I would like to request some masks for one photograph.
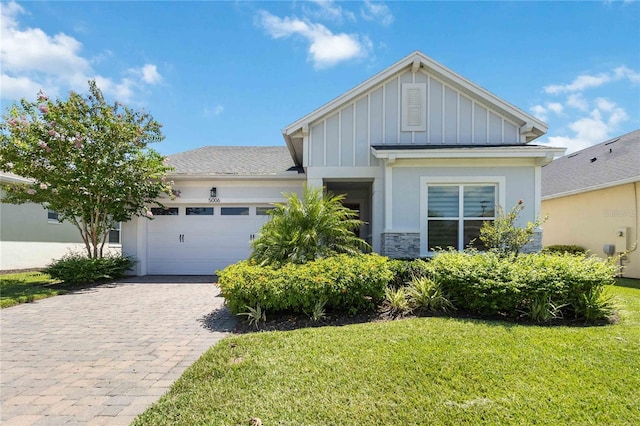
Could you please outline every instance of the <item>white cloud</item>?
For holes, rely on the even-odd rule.
[[[387,5],[383,3],[374,3],[369,0],[365,0],[364,5],[361,9],[361,16],[366,20],[372,20],[379,21],[382,25],[387,26],[394,22],[394,17],[390,11]]]
[[[537,104],[530,108],[531,112],[535,115],[534,116],[541,120],[546,122],[548,118],[547,113],[547,108],[546,108],[542,105]]]
[[[333,33],[323,25],[289,17],[281,18],[273,15],[266,11],[259,11],[259,23],[268,33],[273,38],[283,38],[296,35],[302,37],[308,41],[309,58],[313,63],[316,69],[331,67],[340,62],[356,58],[365,57],[371,48],[371,41],[367,38],[352,34],[341,33],[337,34]]]
[[[341,23],[345,18],[350,21],[355,22],[356,18],[354,13],[346,10],[339,6],[332,0],[312,0],[310,3],[314,4],[319,8],[315,9],[306,6],[308,3],[303,3],[303,10],[305,15],[325,20],[328,20],[335,23]]]
[[[548,112],[552,112],[558,115],[562,114],[564,108],[562,104],[555,102],[547,102],[544,106],[539,104],[534,106],[530,108],[531,112],[539,119],[546,122],[549,116]]]
[[[220,104],[218,104],[211,108],[208,107],[204,109],[204,116],[206,117],[210,117],[217,116],[223,113],[224,109],[224,107]]]
[[[610,72],[606,72],[594,75],[584,74],[578,76],[570,84],[557,84],[545,86],[544,91],[549,94],[555,95],[565,93],[580,92],[589,88],[593,88],[601,86],[612,81],[627,80],[633,83],[637,83],[640,82],[640,74],[625,66],[620,66]]]
[[[50,35],[39,28],[22,28],[19,22],[19,16],[28,13],[23,7],[14,2],[1,4],[0,13],[0,61],[2,65],[2,98],[14,100],[21,98],[34,98],[39,89],[43,89],[51,96],[56,96],[61,92],[71,89],[81,92],[86,91],[88,80],[95,79],[104,93],[124,102],[128,102],[134,97],[136,90],[146,85],[152,85],[161,82],[161,77],[154,64],[146,64],[142,68],[126,70],[128,75],[117,80],[99,75],[93,68],[92,64],[98,63],[105,59],[104,53],[92,60],[82,55],[83,44],[74,37],[61,33]]]
[[[623,130],[623,124],[630,118],[626,110],[615,101],[601,95],[616,93],[608,87],[622,81],[636,85],[640,82],[640,73],[623,65],[598,74],[580,74],[571,83],[550,85],[543,87],[546,93],[553,96],[567,94],[563,103],[555,100],[543,102],[530,108],[533,114],[543,119],[560,117],[566,122],[553,123],[547,141],[553,145],[568,147],[567,154],[583,149],[611,138]],[[589,92],[586,89],[597,89]],[[558,117],[552,117],[553,112]],[[586,93],[593,93],[590,97]]]
[[[152,85],[159,84],[162,80],[161,76],[157,70],[157,66],[152,64],[146,64],[141,68],[142,76],[142,80],[146,83]]]
[[[26,77],[19,77],[15,78],[3,73],[0,76],[0,87],[2,87],[2,97],[9,99],[18,99],[24,96],[25,92],[31,96],[35,96],[35,95],[41,87],[39,84]],[[48,93],[52,96],[56,96],[56,93]]]
[[[586,111],[588,108],[588,102],[581,93],[576,93],[568,96],[567,98],[566,105],[581,111]]]
[[[625,66],[621,66],[614,69],[614,77],[616,80],[627,79],[632,82],[636,83],[640,82],[640,72],[633,71],[633,70]]]
[[[555,102],[556,103],[547,103],[547,108],[557,114],[561,114],[563,110],[563,105],[559,103]]]
[[[551,145],[556,146],[567,147],[567,154],[583,149],[611,138],[616,134],[620,125],[629,118],[625,110],[612,101],[602,98],[598,98],[595,102],[596,107],[590,112],[588,116],[581,117],[572,122],[568,126],[571,134],[568,136],[551,136],[547,139]]]

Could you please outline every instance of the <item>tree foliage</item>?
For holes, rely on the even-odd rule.
[[[480,230],[479,238],[490,251],[497,253],[500,257],[517,256],[524,246],[532,240],[535,229],[540,227],[545,220],[538,219],[534,222],[528,222],[525,227],[518,227],[516,224],[517,219],[524,207],[521,199],[507,214],[497,205],[497,215],[495,221],[485,221]]]
[[[89,258],[100,257],[110,229],[115,222],[130,220],[134,216],[151,215],[146,206],[154,202],[161,193],[172,194],[165,177],[170,168],[164,164],[164,158],[147,145],[163,140],[161,125],[148,113],[135,111],[120,103],[108,104],[94,81],[89,81],[89,94],[85,96],[72,92],[67,100],[51,100],[41,90],[35,103],[24,99],[7,110],[0,125],[0,170],[13,173],[31,180],[28,184],[3,185],[5,202],[18,204],[28,202],[40,204],[59,213],[59,219],[71,222],[80,230]]]
[[[269,264],[274,265],[286,263],[300,264],[339,253],[358,254],[364,249],[370,249],[369,245],[355,234],[363,222],[356,217],[358,213],[342,205],[343,195],[336,195],[325,193],[319,188],[305,187],[303,197],[299,198],[297,194],[284,194],[288,202],[276,204],[275,209],[270,212],[271,218],[263,227],[260,235],[253,243],[252,259],[263,265]]]

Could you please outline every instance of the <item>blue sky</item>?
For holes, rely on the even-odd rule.
[[[420,51],[505,100],[549,123],[549,133],[536,141],[577,150],[640,127],[640,4],[633,1],[575,2],[350,2],[324,1],[262,2],[239,1],[233,2],[2,2],[1,7],[1,99],[3,111],[19,98],[34,99],[41,88],[51,96],[66,97],[70,89],[86,93],[88,79],[95,78],[107,96],[148,111],[162,124],[166,140],[154,147],[165,155],[208,145],[284,145],[281,129],[414,51]]]

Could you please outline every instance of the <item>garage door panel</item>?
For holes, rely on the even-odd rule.
[[[262,216],[166,216],[150,222],[147,235],[148,274],[160,274],[209,275],[220,269],[244,259],[248,258],[251,252],[251,235],[257,235],[262,225],[269,218]]]

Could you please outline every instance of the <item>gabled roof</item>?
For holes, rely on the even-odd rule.
[[[276,177],[297,176],[298,172],[286,147],[270,146],[208,146],[168,156],[168,165],[176,169],[170,173],[172,177],[188,176],[228,176],[237,177],[241,176]]]
[[[540,120],[507,102],[423,54],[418,50],[409,55],[340,96],[294,122],[286,127],[282,132],[286,142],[293,155],[295,148],[291,137],[303,130],[311,123],[337,110],[397,74],[409,68],[413,71],[423,68],[429,73],[436,76],[452,86],[475,99],[483,101],[492,106],[492,108],[517,122],[521,122],[522,130],[526,134],[528,142],[546,133],[548,126]]]
[[[640,129],[557,159],[542,168],[542,199],[548,199],[615,186],[626,183],[640,181]]]

